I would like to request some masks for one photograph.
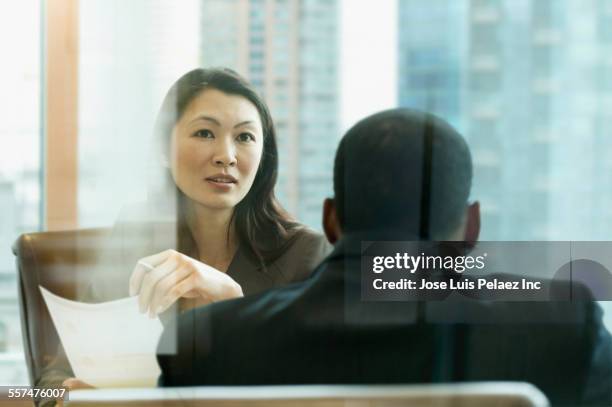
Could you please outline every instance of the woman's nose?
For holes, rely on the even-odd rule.
[[[232,142],[227,141],[219,140],[213,159],[214,164],[217,166],[227,167],[228,166],[235,166],[237,162],[236,157],[235,150]]]

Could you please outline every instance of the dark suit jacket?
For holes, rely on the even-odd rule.
[[[610,385],[611,378],[610,335],[602,325],[600,308],[593,301],[573,302],[489,302],[470,299],[425,302],[361,302],[360,297],[360,240],[346,237],[307,281],[239,300],[226,301],[189,311],[164,330],[159,349],[175,345],[177,353],[158,356],[162,372],[159,383],[163,386],[206,385],[420,383],[501,380],[526,381],[535,384],[556,404],[577,405],[594,401],[611,406]]]

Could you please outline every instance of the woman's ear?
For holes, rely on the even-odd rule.
[[[341,236],[341,230],[337,215],[334,199],[330,198],[326,198],[323,203],[323,228],[326,236],[328,240],[331,244],[335,244],[339,240]]]

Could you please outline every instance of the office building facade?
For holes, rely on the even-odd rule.
[[[430,2],[423,0],[400,0],[398,14],[399,95],[401,105],[432,111],[447,119],[465,135],[472,149],[475,175],[472,197],[481,201],[483,217],[482,239],[508,240],[607,239],[603,219],[609,223],[612,204],[609,154],[612,143],[606,137],[609,131],[611,60],[605,50],[610,50],[610,5],[603,1],[507,0],[462,0],[442,2]]]

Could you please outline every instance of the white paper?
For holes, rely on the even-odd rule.
[[[158,318],[153,319],[139,312],[136,296],[108,302],[93,304],[72,301],[58,296],[39,286],[74,373],[77,378],[96,387],[155,387],[160,371],[155,355],[158,341],[163,328]]]

